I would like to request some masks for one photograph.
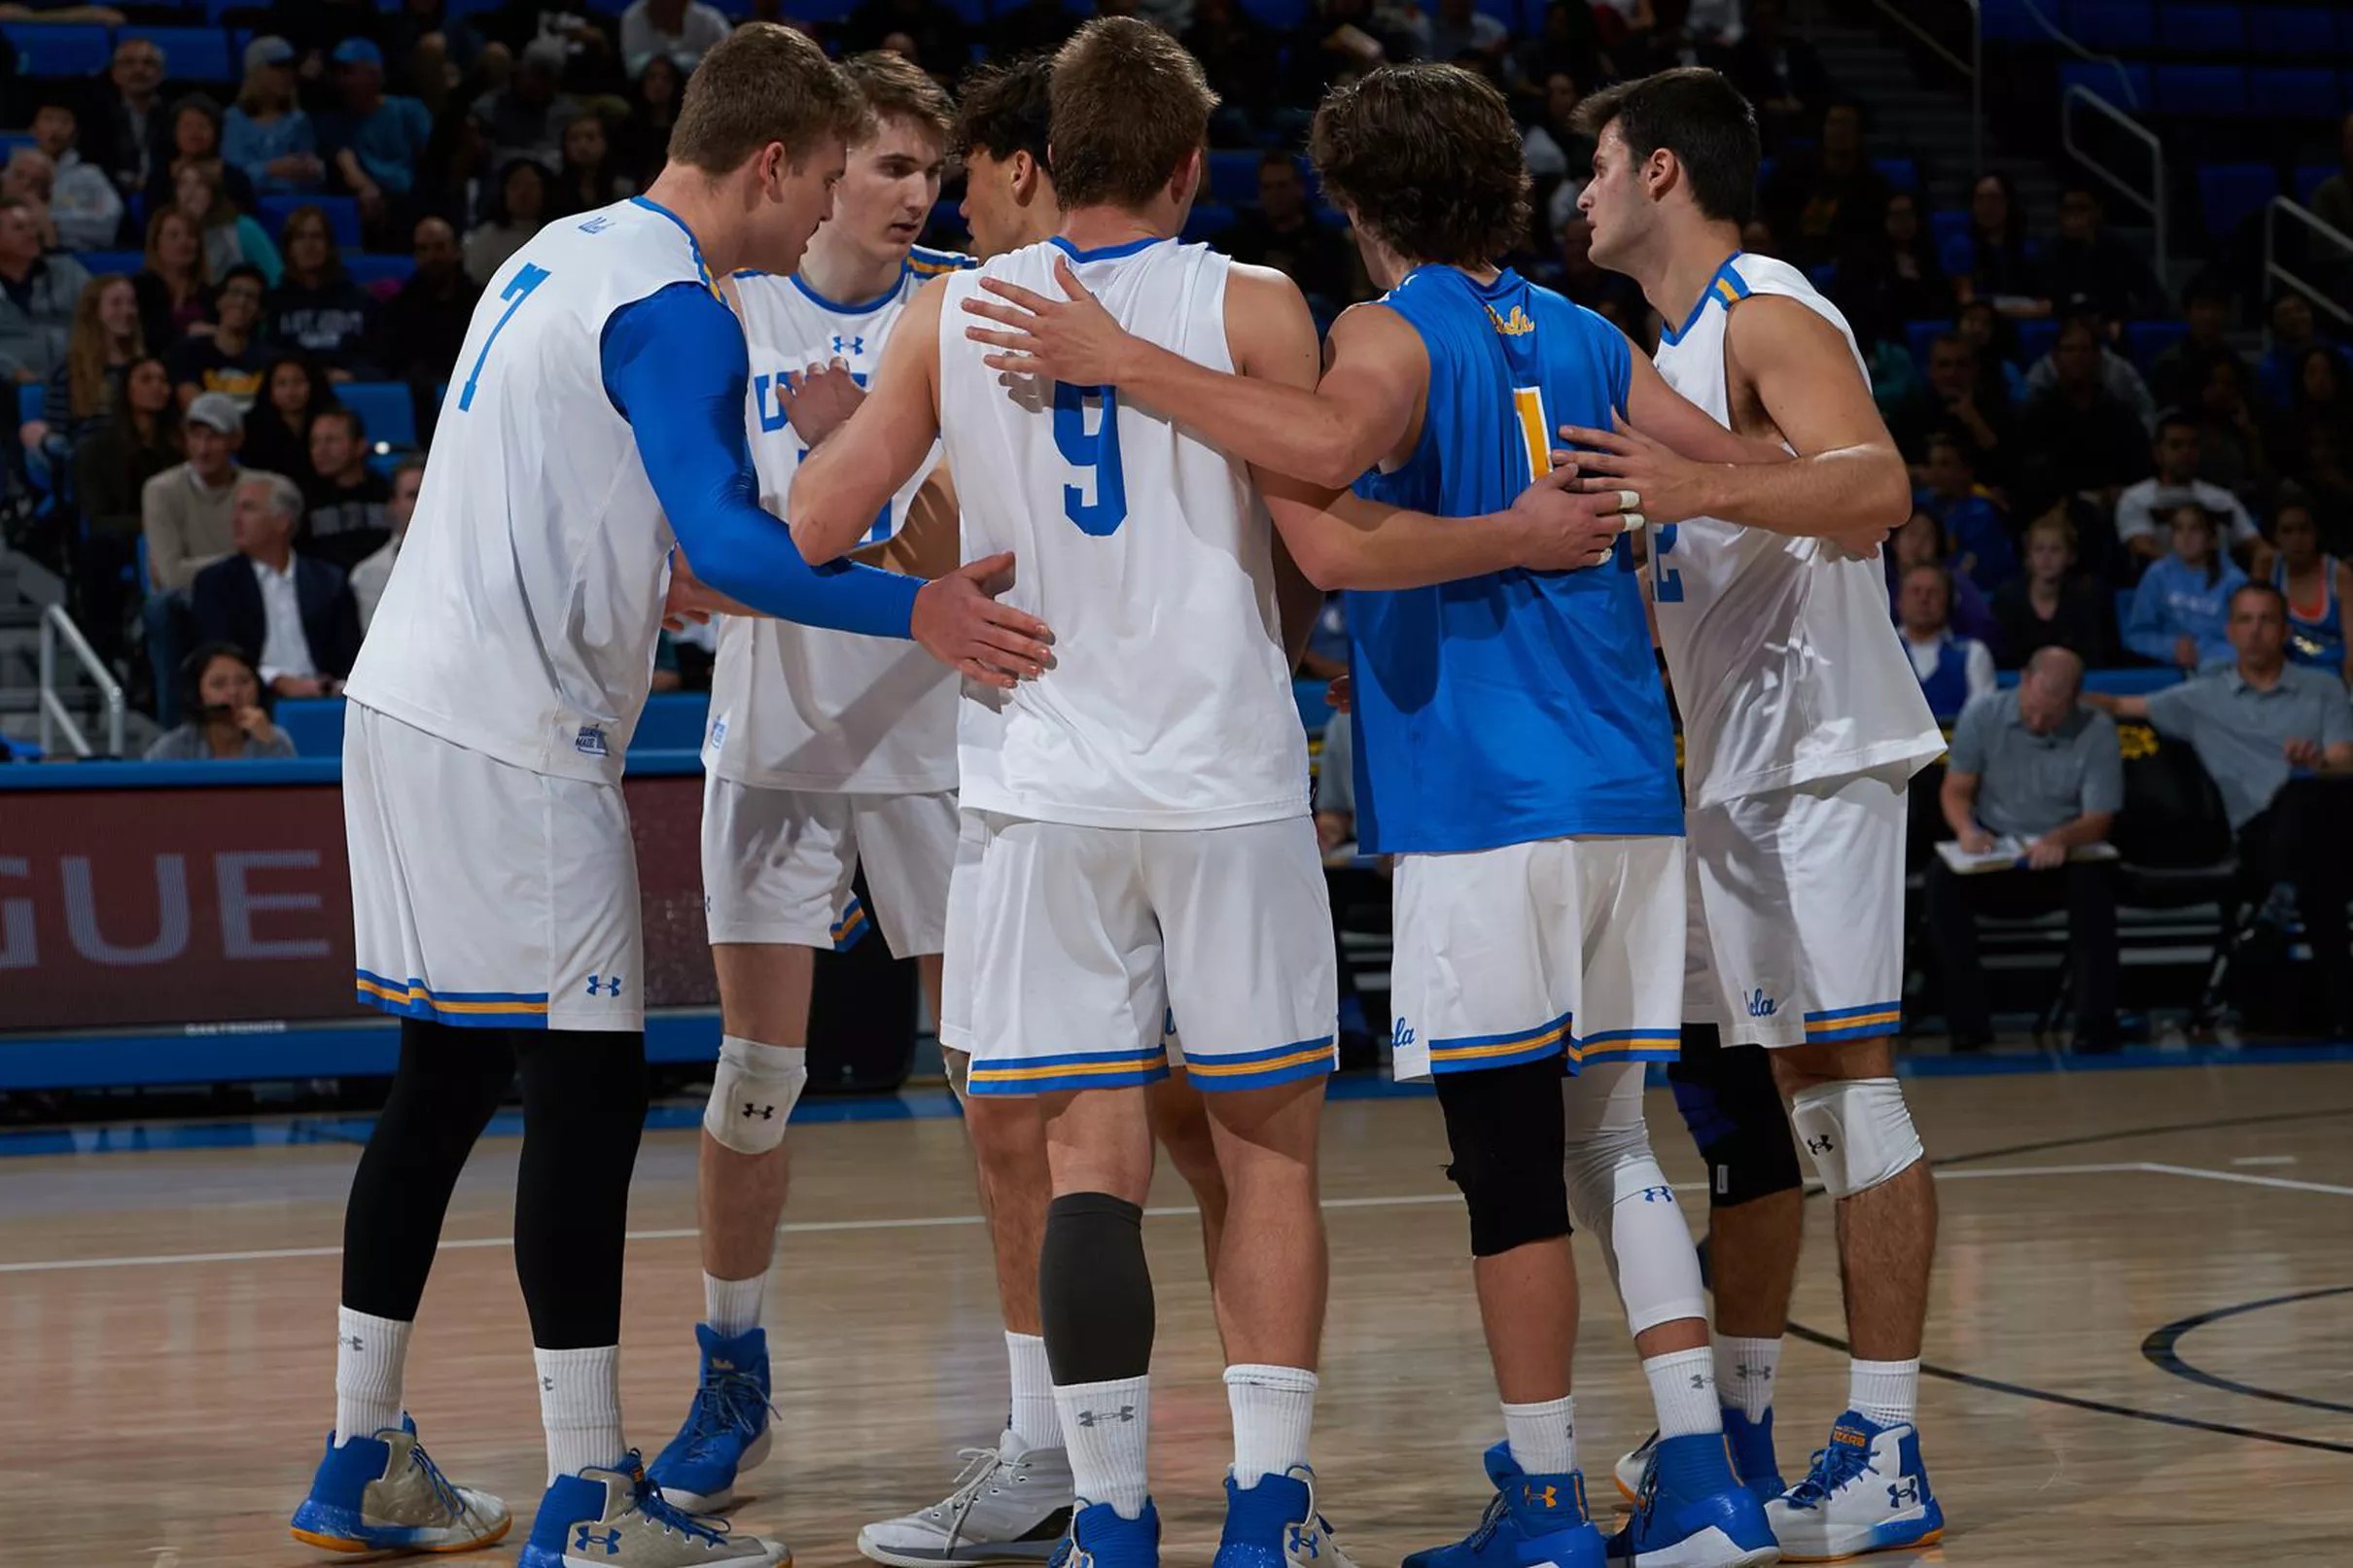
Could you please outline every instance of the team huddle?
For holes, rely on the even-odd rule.
[[[1091,21],[1052,58],[980,73],[958,104],[897,55],[830,62],[799,33],[752,24],[712,50],[688,83],[664,172],[645,195],[542,231],[491,280],[461,354],[410,535],[350,684],[345,784],[361,998],[403,1017],[401,1063],[347,1206],[334,1428],[294,1533],[333,1551],[459,1551],[506,1534],[506,1504],[440,1473],[403,1405],[404,1352],[451,1191],[474,1139],[518,1074],[525,1107],[514,1230],[549,1455],[526,1568],[782,1562],[790,1554],[719,1519],[771,1443],[762,1293],[786,1199],[785,1131],[804,1084],[813,954],[837,941],[860,867],[892,952],[919,958],[975,1154],[1008,1346],[1009,1422],[941,1502],[861,1530],[860,1551],[889,1565],[1159,1562],[1147,1460],[1154,1304],[1140,1222],[1159,1147],[1198,1198],[1235,1439],[1217,1568],[1347,1568],[1310,1464],[1326,1281],[1317,1140],[1336,1046],[1336,959],[1291,677],[1325,592],[1347,590],[1359,842],[1395,866],[1394,1074],[1433,1082],[1462,1197],[1504,1437],[1484,1455],[1493,1496],[1462,1540],[1409,1555],[1407,1568],[1740,1568],[1926,1544],[1944,1528],[1914,1424],[1936,1201],[1890,1054],[1898,1023],[1905,782],[1944,747],[1890,628],[1876,547],[1910,497],[1846,325],[1793,267],[1738,250],[1759,162],[1753,112],[1714,72],[1677,69],[1592,96],[1594,259],[1635,279],[1668,325],[1654,364],[1609,324],[1498,264],[1528,225],[1528,170],[1501,95],[1454,66],[1385,67],[1332,91],[1315,117],[1311,155],[1384,296],[1318,331],[1291,280],[1181,241],[1215,101],[1190,55],[1151,25]],[[648,1467],[623,1436],[616,1350],[627,1194],[646,1110],[642,932],[620,770],[663,620],[721,615],[706,761],[702,867],[725,1036],[700,1139],[701,1375],[684,1426]],[[1772,1390],[1796,1266],[1803,1188],[1792,1127],[1835,1202],[1851,1351],[1849,1404],[1795,1482],[1777,1461]],[[1606,1537],[1588,1509],[1569,1384],[1578,1316],[1571,1222],[1600,1243],[1653,1396],[1658,1434],[1614,1468],[1633,1516]],[[1714,1301],[1642,1118],[1645,1063],[1665,1061],[1709,1173]],[[916,247],[952,148],[963,154],[975,260]],[[1682,714],[1684,779],[1655,644]]]

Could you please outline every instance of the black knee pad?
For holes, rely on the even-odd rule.
[[[1106,1382],[1146,1375],[1155,1332],[1155,1303],[1141,1234],[1141,1207],[1105,1193],[1074,1193],[1054,1199],[1048,1207],[1040,1250],[1039,1296],[1041,1323],[1054,1382],[1061,1386]]]
[[[1564,1171],[1565,1140],[1561,1062],[1547,1061],[1437,1076],[1436,1083],[1453,1159],[1447,1174],[1462,1190],[1469,1212],[1473,1257],[1483,1257],[1567,1236],[1571,1231]]]
[[[1754,1045],[1724,1047],[1713,1025],[1686,1025],[1682,1030],[1681,1055],[1668,1070],[1677,1106],[1708,1168],[1710,1207],[1731,1207],[1802,1187],[1803,1178],[1785,1107],[1764,1049]]]

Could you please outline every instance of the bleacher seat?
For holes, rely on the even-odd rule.
[[[1901,192],[1915,192],[1921,188],[1918,167],[1911,157],[1885,157],[1872,159],[1872,167],[1894,190]]]
[[[404,283],[414,273],[414,262],[412,257],[402,255],[368,255],[355,253],[344,256],[345,266],[352,279],[364,289],[370,289],[381,283]]]
[[[2247,41],[2243,7],[2233,4],[2171,3],[2163,5],[2159,12],[2159,38],[2165,49],[2176,53],[2211,55],[2235,53],[2243,50]]]
[[[2202,163],[2197,170],[2201,206],[2208,235],[2217,243],[2228,240],[2247,218],[2266,205],[2279,192],[2277,172],[2269,163]]]
[[[1287,32],[1303,24],[1313,11],[1312,0],[1246,0],[1243,9],[1255,19],[1280,33]]]
[[[37,145],[35,139],[29,132],[10,131],[0,131],[0,164],[4,164],[18,147],[29,148]]]
[[[166,78],[175,83],[224,84],[236,81],[240,73],[232,63],[228,38],[219,27],[128,25],[119,31],[122,39],[143,38],[152,41],[163,52]]]
[[[2164,114],[2199,118],[2235,117],[2247,113],[2247,74],[2237,66],[2200,65],[2159,65],[2153,71],[2156,109]]]
[[[1930,213],[1930,227],[1941,266],[1948,275],[1958,277],[1969,274],[1975,266],[1975,250],[1971,232],[1970,216],[1965,210],[1939,209]]]
[[[46,390],[46,383],[29,383],[18,385],[18,408],[19,425],[31,422],[41,416]]]
[[[2030,368],[2050,354],[2055,342],[2060,323],[2054,317],[2021,321],[2018,324],[2017,340],[2018,345],[2017,362],[2021,367]]]
[[[287,220],[297,209],[315,205],[326,215],[334,243],[340,248],[358,248],[363,243],[358,205],[355,197],[323,194],[259,196],[256,219],[274,241],[280,235]]]
[[[11,22],[0,24],[0,36],[5,36],[16,52],[18,71],[28,80],[88,77],[104,70],[112,54],[111,42],[106,27],[92,24],[49,24],[33,22]]]
[[[2320,5],[2257,5],[2247,9],[2247,40],[2250,51],[2267,56],[2298,59],[2327,58],[2335,52],[2339,45],[2334,9]]]
[[[2146,65],[2085,61],[2066,61],[2059,66],[2059,85],[2062,90],[2080,87],[2110,103],[2126,110],[2150,108],[2154,101],[2151,68]]]
[[[2068,31],[2078,42],[2094,51],[2116,52],[2142,52],[2153,46],[2157,35],[2152,0],[2071,0],[2064,13]]]
[[[2333,164],[2302,164],[2296,168],[2291,184],[2291,192],[2295,201],[2308,206],[2315,191],[2321,183],[2339,172],[2338,167]]]
[[[93,277],[114,273],[135,275],[145,266],[144,254],[137,250],[108,250],[79,253],[77,259]]]
[[[2125,330],[2125,353],[2144,372],[2158,356],[2187,336],[2187,323],[2173,320],[2134,322],[2127,324]]]
[[[404,383],[381,382],[376,383],[351,382],[334,388],[337,399],[361,417],[369,442],[381,441],[397,447],[414,446],[416,438],[413,405],[409,389]]]
[[[2257,68],[2248,73],[2248,100],[2258,114],[2269,119],[2334,120],[2338,115],[2343,100],[2338,73],[2324,67],[2298,67],[2294,68]]]
[[[1231,205],[1254,205],[1258,198],[1258,174],[1262,153],[1252,150],[1212,150],[1208,155],[1207,195],[1211,200]]]
[[[1233,207],[1212,201],[1194,203],[1182,232],[1182,238],[1189,242],[1206,241],[1231,227],[1237,220],[1237,213]]]
[[[1523,36],[1540,29],[1529,26],[1529,18],[1523,14],[1518,0],[1475,0],[1475,11],[1496,18],[1515,36]]]
[[[2048,41],[2048,35],[2026,0],[1983,0],[1979,7],[1984,39],[1990,43],[2038,43]]]
[[[1906,323],[1904,328],[1907,346],[1916,365],[1925,372],[1935,339],[1952,330],[1953,323],[1947,320],[1914,320]]]
[[[271,718],[289,737],[299,757],[341,757],[345,715],[345,701],[339,697],[324,698],[290,698],[277,700],[272,708]]]

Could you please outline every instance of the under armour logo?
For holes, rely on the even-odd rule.
[[[1665,1202],[1671,1203],[1675,1202],[1671,1186],[1657,1185],[1645,1187],[1638,1195],[1644,1202]]]
[[[1743,1379],[1770,1381],[1774,1376],[1775,1369],[1770,1366],[1738,1363],[1735,1367],[1736,1376]]]
[[[1918,1478],[1907,1477],[1887,1487],[1890,1507],[1918,1504],[1920,1500]]]
[[[855,335],[847,337],[841,334],[834,334],[831,338],[831,351],[838,355],[846,352],[852,354],[860,354],[864,352],[862,335]],[[845,342],[849,346],[845,350]]]
[[[341,1343],[356,1353],[364,1351],[365,1347],[362,1338],[356,1335],[352,1335],[341,1340]]]
[[[593,1531],[587,1523],[576,1525],[575,1551],[584,1551],[593,1546],[602,1546],[607,1555],[617,1555],[620,1548],[621,1534],[616,1528],[599,1532]]]
[[[1745,999],[1747,1015],[1759,1018],[1774,1016],[1777,1003],[1760,988],[1755,988]]]
[[[1689,1376],[1689,1387],[1693,1390],[1703,1390],[1710,1386],[1712,1379],[1712,1375],[1705,1373],[1694,1373]]]
[[[610,216],[601,214],[577,226],[580,232],[592,234],[599,233],[611,226],[613,220]]]
[[[609,976],[591,974],[587,979],[585,993],[591,996],[602,995],[615,998],[621,993],[622,980],[618,975]]]
[[[756,1117],[763,1120],[773,1119],[775,1109],[774,1105],[755,1105],[747,1102],[742,1108],[742,1114],[747,1118]]]
[[[1552,1509],[1559,1506],[1557,1486],[1547,1484],[1539,1488],[1529,1483],[1524,1483],[1524,1505]]]
[[[1289,1530],[1289,1548],[1291,1555],[1319,1558],[1319,1544],[1316,1535],[1303,1524],[1294,1524]]]
[[[1809,1136],[1804,1140],[1809,1153],[1818,1157],[1826,1154],[1834,1148],[1834,1141],[1829,1134],[1825,1133],[1818,1136]]]
[[[541,1379],[542,1388],[544,1392],[552,1392],[554,1385],[553,1377],[544,1376]]]
[[[1124,1405],[1113,1411],[1081,1411],[1076,1418],[1080,1427],[1091,1428],[1107,1421],[1132,1422],[1136,1419],[1136,1408],[1131,1405]]]

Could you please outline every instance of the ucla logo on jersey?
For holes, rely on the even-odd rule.
[[[1746,1014],[1753,1018],[1766,1018],[1774,1016],[1777,1003],[1759,987],[1752,990],[1745,998]]]
[[[610,754],[608,740],[602,728],[594,725],[582,725],[574,741],[574,749],[584,755],[606,759]]]
[[[1498,333],[1507,336],[1519,336],[1530,333],[1535,330],[1533,322],[1520,305],[1514,304],[1508,316],[1498,314],[1492,305],[1485,307],[1492,324]]]

